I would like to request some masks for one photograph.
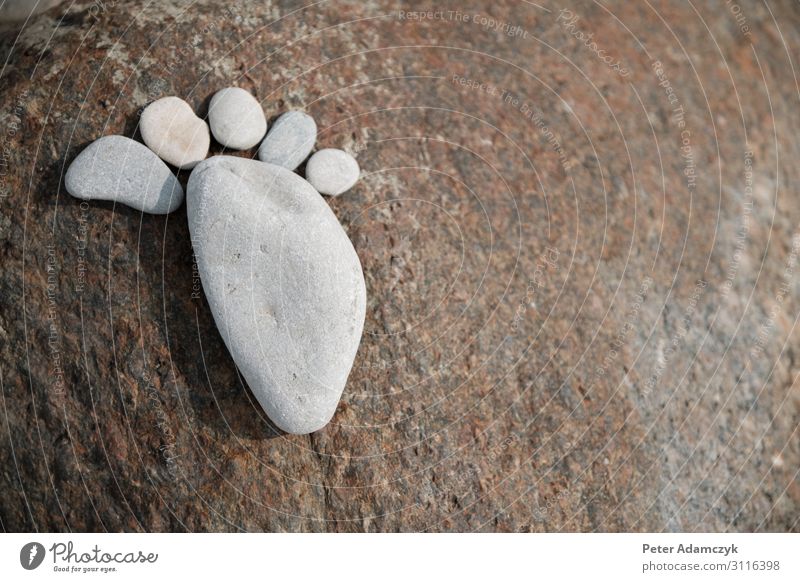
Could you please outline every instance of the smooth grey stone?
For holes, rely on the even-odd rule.
[[[360,173],[360,169],[356,159],[342,150],[329,148],[320,150],[311,157],[306,166],[306,177],[313,187],[322,194],[333,196],[337,196],[349,190],[358,180]]]
[[[277,165],[294,171],[310,154],[315,144],[317,135],[317,127],[313,118],[304,112],[298,111],[291,111],[281,115],[274,123],[261,145],[258,152],[258,157],[261,161]]]
[[[145,212],[155,214],[167,214],[179,207],[184,199],[184,191],[174,174],[160,158],[144,145],[124,136],[113,135],[103,137],[93,142],[77,156],[68,169],[65,178],[66,189],[74,197],[89,200],[112,200]]]
[[[284,168],[250,159],[216,155],[198,165],[190,176],[187,193],[187,208],[191,237],[205,294],[224,342],[259,403],[277,426],[288,433],[303,434],[321,429],[333,416],[352,366],[362,334],[366,307],[366,287],[359,258],[341,225],[327,204],[303,178]]]
[[[267,129],[267,122],[261,104],[247,91],[237,87],[228,87],[217,92],[213,97],[209,106],[209,123],[212,133],[217,141],[225,147],[240,150],[248,149],[258,144],[262,140]]]
[[[210,135],[208,126],[205,121],[196,116],[190,105],[179,97],[169,96],[157,100],[146,107],[142,113],[140,121],[140,128],[143,142],[166,162],[180,169],[191,169],[207,156],[210,145]]]
[[[39,14],[63,2],[63,0],[0,0],[0,23],[7,23],[11,22],[20,23],[28,18]]]

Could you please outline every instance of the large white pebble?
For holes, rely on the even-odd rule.
[[[317,127],[313,118],[304,112],[298,111],[291,111],[281,115],[273,124],[269,132],[259,148],[258,157],[261,161],[274,164],[292,170],[296,169],[310,154],[315,144],[317,135]]]
[[[349,190],[357,181],[360,174],[360,169],[356,159],[342,150],[329,148],[320,150],[311,157],[306,166],[306,178],[319,193],[328,195],[337,196]]]
[[[147,106],[141,115],[140,126],[142,137],[146,145],[166,162],[180,169],[191,169],[207,156],[210,144],[209,126],[201,119],[195,115],[190,105],[178,97],[170,96],[159,99]]]
[[[149,149],[140,143],[123,136],[113,135],[100,138],[83,150],[70,165],[65,177],[65,185],[68,192],[75,197],[88,200],[112,200],[148,213],[167,214],[180,206],[184,197],[183,189],[175,176],[165,163]]]
[[[261,106],[257,100],[246,90],[236,87],[228,87],[217,92],[212,99],[209,106],[209,122],[212,134],[219,143],[229,148],[240,150],[248,149],[258,144],[265,135],[267,128],[267,122]]]
[[[221,336],[251,390],[272,421],[285,432],[303,434],[321,429],[333,416],[355,358],[363,328],[366,306],[366,287],[360,262],[351,242],[328,205],[304,179],[285,168],[249,159],[215,155],[194,169],[188,183],[187,210],[191,238],[203,287]]]

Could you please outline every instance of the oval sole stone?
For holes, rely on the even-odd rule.
[[[250,388],[270,419],[287,433],[304,434],[319,430],[331,420],[344,388],[360,342],[366,310],[366,289],[362,268],[356,251],[331,209],[308,182],[285,168],[245,158],[215,156],[199,164],[190,175],[187,197],[189,227],[203,287],[222,338]]]

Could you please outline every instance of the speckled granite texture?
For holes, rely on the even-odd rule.
[[[397,2],[326,2],[303,10],[301,2],[67,2],[0,36],[0,145],[0,524],[4,530],[215,531],[797,531],[800,502],[800,332],[796,327],[800,306],[800,113],[800,10],[796,2],[544,2],[436,2],[425,15]],[[363,264],[368,292],[365,332],[343,400],[330,426],[308,437],[277,434],[239,376],[214,324],[194,267],[184,206],[168,217],[146,215],[108,203],[82,203],[65,193],[62,176],[84,145],[105,134],[135,135],[140,109],[156,98],[176,93],[203,115],[215,90],[239,85],[257,96],[270,120],[290,108],[306,109],[320,125],[319,147],[340,147],[357,156],[364,176],[351,192],[329,202],[350,236]]]

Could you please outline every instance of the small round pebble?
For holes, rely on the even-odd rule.
[[[290,170],[295,170],[310,154],[315,144],[317,135],[317,127],[313,118],[304,112],[298,111],[290,111],[280,116],[275,122],[259,148],[258,157],[261,161],[280,166]]]
[[[180,169],[191,169],[207,156],[210,144],[209,126],[201,119],[195,115],[190,105],[178,97],[171,96],[159,99],[146,107],[141,116],[140,125],[142,137],[146,145],[163,160]]]
[[[225,147],[240,150],[248,149],[258,144],[265,135],[267,128],[267,122],[261,106],[257,100],[246,90],[236,87],[228,87],[217,92],[212,99],[209,106],[209,122],[212,134],[217,141]]]
[[[316,190],[322,194],[337,196],[349,190],[358,180],[360,171],[357,161],[350,155],[342,150],[329,148],[320,150],[311,157],[306,166],[306,178]]]
[[[65,176],[65,187],[72,196],[87,200],[106,200],[115,201],[147,213],[158,214],[167,214],[178,208],[184,199],[184,192],[176,177],[164,162],[152,151],[140,143],[123,136],[113,135],[100,138],[84,149],[71,164]]]

